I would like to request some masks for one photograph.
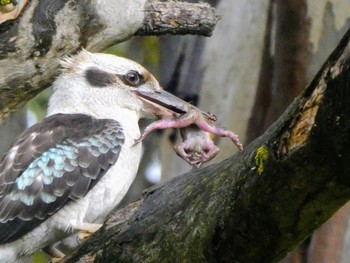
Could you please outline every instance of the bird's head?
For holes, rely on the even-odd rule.
[[[189,107],[193,106],[173,95],[163,90],[154,76],[143,67],[137,63],[128,59],[108,54],[101,54],[91,53],[84,50],[75,56],[66,59],[61,62],[63,68],[62,73],[56,80],[54,84],[54,91],[49,103],[49,114],[60,113],[86,113],[96,116],[94,117],[113,118],[113,113],[130,112],[136,113],[137,117],[143,117],[146,115],[155,115],[159,117],[168,117],[186,112]]]

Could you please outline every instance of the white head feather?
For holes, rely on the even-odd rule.
[[[136,71],[145,77],[144,85],[153,90],[161,90],[158,81],[143,67],[134,61],[124,58],[108,54],[93,53],[83,50],[75,56],[62,60],[61,65],[63,66],[62,73],[56,80],[53,85],[53,94],[49,102],[48,115],[59,113],[83,113],[91,115],[98,118],[111,118],[119,120],[120,114],[126,111],[132,111],[139,117],[142,106],[141,100],[129,91],[134,88],[127,85],[117,78],[117,75],[123,76],[129,71]],[[87,70],[92,68],[97,69],[115,76],[115,82],[110,85],[103,87],[94,87],[87,81],[86,76]]]

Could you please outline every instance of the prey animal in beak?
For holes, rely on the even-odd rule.
[[[158,116],[160,120],[154,122],[147,126],[140,138],[135,142],[140,142],[155,129],[179,128],[182,129],[182,136],[184,141],[174,147],[177,154],[191,165],[200,166],[201,164],[210,160],[218,153],[219,149],[213,142],[213,134],[222,137],[228,137],[241,151],[243,147],[239,140],[237,135],[231,131],[215,126],[214,123],[217,119],[215,115],[203,111],[191,104],[163,90],[145,90],[140,89],[132,91],[144,102],[144,107]]]

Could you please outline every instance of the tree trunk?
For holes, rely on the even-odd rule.
[[[176,178],[161,186],[150,190],[138,201],[111,215],[101,230],[92,237],[73,255],[63,262],[76,262],[80,259],[87,262],[177,262],[276,262],[308,236],[350,199],[349,163],[350,150],[350,30],[308,87],[289,107],[286,111],[264,134],[249,145],[243,151],[220,163]]]

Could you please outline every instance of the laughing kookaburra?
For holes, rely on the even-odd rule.
[[[77,55],[62,62],[63,71],[53,84],[53,93],[49,101],[48,118],[26,130],[13,144],[3,160],[0,170],[0,263],[20,262],[22,258],[32,254],[36,251],[44,248],[57,256],[63,256],[51,245],[79,231],[91,233],[98,229],[108,213],[119,203],[128,190],[135,177],[141,155],[140,130],[138,124],[139,118],[152,115],[166,120],[176,115],[184,115],[190,106],[180,99],[162,90],[157,81],[148,71],[138,64],[127,59],[105,54],[93,54],[83,50]],[[166,121],[160,121],[152,128],[164,128],[177,126]],[[210,131],[226,137],[204,121],[196,121]],[[179,128],[191,124],[184,117]]]

